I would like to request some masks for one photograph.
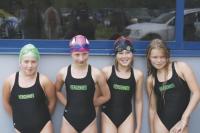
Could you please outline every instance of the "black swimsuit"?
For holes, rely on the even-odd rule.
[[[13,123],[15,128],[22,133],[39,133],[50,119],[50,115],[47,104],[47,100],[44,92],[40,84],[39,77],[39,73],[37,73],[37,76],[35,84],[33,86],[26,88],[24,88],[20,87],[18,82],[19,78],[19,72],[17,72],[15,78],[15,82],[11,92],[10,101],[12,107],[13,119]]]
[[[108,80],[108,85],[110,89],[111,95],[111,99],[106,103],[102,106],[102,112],[104,112],[110,119],[114,124],[117,127],[119,127],[126,119],[131,113],[132,111],[132,105],[131,101],[134,93],[135,93],[135,86],[136,84],[133,71],[131,68],[131,73],[130,78],[126,79],[119,78],[116,74],[114,65],[113,67],[112,65],[112,71],[111,75]]]
[[[190,91],[188,86],[186,82],[181,78],[180,78],[176,72],[174,65],[174,61],[172,64],[172,76],[166,83],[160,82],[158,80],[156,75],[155,81],[155,85],[154,90],[156,95],[157,103],[157,113],[160,119],[167,129],[170,130],[177,122],[181,120],[182,115],[184,112],[190,100]]]
[[[64,111],[64,116],[67,121],[79,132],[81,132],[95,119],[96,115],[95,108],[93,103],[93,99],[95,90],[95,84],[92,77],[91,72],[91,68],[90,64],[88,67],[88,71],[86,77],[79,79],[73,78],[71,74],[71,65],[68,67],[67,74],[65,81],[66,89],[67,100],[67,104]]]

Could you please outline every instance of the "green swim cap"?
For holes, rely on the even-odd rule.
[[[22,60],[24,56],[29,55],[33,56],[38,62],[40,58],[40,55],[38,49],[32,44],[27,44],[23,46],[20,51],[19,58],[20,63],[21,61]]]

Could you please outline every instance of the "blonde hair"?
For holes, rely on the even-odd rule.
[[[159,49],[163,50],[163,53],[167,59],[166,67],[167,65],[168,67],[170,60],[169,62],[170,56],[170,51],[166,44],[163,40],[159,39],[153,39],[150,43],[147,49],[146,53],[147,65],[147,69],[148,75],[153,75],[151,76],[155,77],[156,71],[156,70],[152,65],[150,59],[150,55],[152,50],[155,49]]]
[[[154,49],[159,49],[163,51],[163,53],[167,60],[167,64],[166,62],[165,69],[166,67],[167,68],[170,62],[170,51],[166,44],[163,40],[159,39],[153,39],[150,43],[147,49],[146,54],[147,64],[147,68],[148,76],[150,76],[151,75],[154,79],[156,76],[156,71],[157,73],[156,67],[155,69],[151,63],[150,59],[151,51]],[[150,98],[149,102],[150,102],[152,94],[154,89],[153,87],[153,83],[150,84],[150,85],[152,89],[150,93]],[[164,91],[162,92],[161,93],[161,94],[163,98],[165,104],[165,91]],[[167,74],[168,72],[168,70],[166,69]],[[167,83],[165,82],[164,82],[163,85]],[[152,105],[153,104],[149,105],[152,106]]]

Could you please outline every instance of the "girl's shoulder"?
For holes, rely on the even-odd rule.
[[[69,66],[64,66],[66,67],[63,67],[59,70],[57,74],[57,79],[59,77],[60,80],[61,78],[64,82],[65,77],[66,77]]]
[[[105,72],[112,71],[112,66],[106,66],[102,68],[102,72],[103,71]]]
[[[112,70],[112,66],[104,66],[106,67],[102,68],[103,73],[105,74],[107,79],[111,76]]]
[[[16,76],[16,73],[12,73],[11,75],[7,77],[4,81],[4,85],[7,86],[9,86],[10,91],[11,91],[14,85]]]
[[[134,73],[135,79],[137,79],[135,80],[140,79],[144,77],[143,71],[139,70],[141,69],[132,68]]]

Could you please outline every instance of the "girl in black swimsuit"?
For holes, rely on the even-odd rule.
[[[140,133],[141,131],[142,113],[142,107],[143,103],[142,92],[143,74],[140,70],[133,68],[132,69],[133,59],[133,54],[134,50],[132,44],[132,43],[129,39],[124,37],[119,37],[115,42],[115,48],[114,46],[115,54],[115,65],[103,68],[103,72],[105,73],[111,94],[111,99],[106,103],[102,106],[102,133],[136,133]],[[134,125],[134,118],[136,118],[137,126],[136,126],[134,130],[135,123]],[[133,110],[135,109],[136,113],[136,117],[134,115]],[[135,107],[134,109],[131,103],[135,103]]]
[[[37,72],[39,57],[40,57],[38,49],[32,44],[28,44],[21,48],[19,58],[20,68],[19,72],[11,74],[8,78],[4,83],[3,88],[3,102],[6,110],[13,119],[13,125],[16,132],[27,133],[45,133],[43,132],[53,133],[53,126],[51,120],[51,114],[54,109],[56,101],[55,89],[52,82],[44,75]]]
[[[81,35],[76,35],[78,36],[74,36],[70,42],[71,54],[73,63],[70,65],[63,68],[58,72],[55,85],[56,86],[57,94],[58,98],[65,107],[61,129],[61,133],[75,133],[79,132],[84,133],[97,133],[96,120],[96,114],[95,107],[100,105],[107,101],[110,97],[109,89],[104,76],[100,70],[91,66],[87,63],[89,54],[89,42],[85,36]],[[66,89],[66,97],[62,94],[61,89],[65,83]]]
[[[186,63],[182,62],[170,62],[170,54],[168,49],[163,41],[159,39],[154,39],[150,44],[147,50],[147,64],[148,70],[147,87],[150,103],[149,107],[149,111],[150,125],[151,133],[188,133],[188,127],[187,127],[190,115],[196,106],[199,100],[200,96],[199,88],[197,82],[193,73],[190,67]]]

